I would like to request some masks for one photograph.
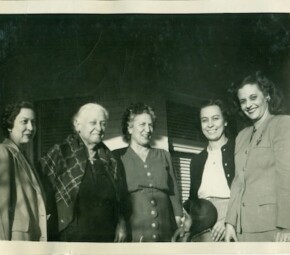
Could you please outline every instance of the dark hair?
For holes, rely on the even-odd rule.
[[[1,120],[1,126],[3,130],[3,133],[5,137],[9,137],[9,133],[8,129],[12,129],[16,118],[20,112],[22,108],[25,108],[30,109],[34,111],[34,107],[33,107],[32,103],[26,101],[23,101],[19,102],[11,104],[7,104],[4,109]]]
[[[283,101],[283,97],[281,92],[272,81],[265,76],[261,71],[256,71],[256,72],[244,78],[241,82],[233,84],[231,86],[229,89],[230,94],[232,95],[234,106],[235,108],[240,110],[240,103],[238,97],[238,90],[248,84],[257,85],[259,89],[260,89],[264,96],[269,96],[270,98],[268,102],[269,110],[270,114],[280,114],[284,112]]]
[[[228,125],[225,128],[225,134],[227,138],[229,135],[228,127],[230,123],[230,113],[225,103],[220,99],[207,99],[202,102],[200,106],[200,110],[199,113],[201,113],[201,110],[209,106],[217,106],[220,108],[224,121],[227,122]],[[200,114],[199,117],[201,117]],[[200,126],[201,128],[201,123]]]
[[[129,142],[131,138],[131,136],[128,131],[129,124],[130,124],[137,114],[138,115],[145,113],[149,114],[151,116],[153,123],[154,126],[156,122],[156,116],[154,110],[149,106],[143,103],[134,103],[136,104],[131,104],[125,111],[123,114],[122,119],[122,129],[123,137],[126,142]]]

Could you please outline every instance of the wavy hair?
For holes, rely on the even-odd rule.
[[[145,113],[149,114],[151,117],[153,122],[153,126],[155,126],[156,120],[157,119],[153,108],[143,103],[142,103],[138,102],[140,103],[131,104],[124,112],[122,118],[122,122],[121,124],[122,128],[123,138],[126,142],[130,142],[131,138],[131,136],[128,131],[128,128],[134,119],[136,115],[139,115]]]

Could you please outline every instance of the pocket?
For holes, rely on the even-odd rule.
[[[13,232],[28,232],[29,228],[29,220],[27,219],[14,219],[12,229]]]
[[[276,204],[276,196],[270,195],[267,196],[265,195],[263,196],[258,197],[258,205],[261,206],[269,204]]]

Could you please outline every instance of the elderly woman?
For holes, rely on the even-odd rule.
[[[124,113],[122,121],[122,129],[124,137],[130,146],[124,150],[118,151],[125,170],[129,196],[128,210],[129,218],[129,224],[131,232],[131,240],[134,242],[145,242],[170,241],[173,234],[180,222],[182,214],[182,208],[175,178],[175,174],[172,165],[170,154],[164,150],[151,148],[150,143],[155,124],[156,118],[155,114],[152,108],[142,103],[138,103],[130,106]]]
[[[290,162],[289,158],[290,152],[290,116],[280,115],[281,111],[281,99],[278,95],[275,85],[266,77],[261,72],[257,72],[252,75],[248,76],[242,80],[242,82],[233,86],[231,90],[234,96],[234,100],[239,106],[245,117],[251,121],[252,125],[242,130],[237,136],[235,150],[235,159],[236,175],[232,184],[231,195],[226,220],[226,233],[225,237],[226,241],[243,241],[248,242],[252,241],[256,242],[263,241],[289,241],[290,225]]]
[[[46,211],[44,201],[44,197],[38,175],[32,165],[28,160],[24,153],[23,146],[32,141],[36,130],[35,123],[35,116],[32,104],[27,102],[11,104],[6,106],[2,117],[2,124],[3,132],[6,138],[0,146],[0,236],[0,240],[13,240],[36,241],[46,241]]]
[[[124,179],[111,152],[102,141],[104,137],[109,115],[107,110],[99,104],[93,103],[89,103],[82,106],[78,111],[73,118],[75,134],[68,136],[63,142],[52,147],[46,155],[41,160],[42,170],[48,182],[47,189],[53,196],[54,202],[56,205],[56,211],[52,215],[53,218],[57,218],[58,224],[57,229],[51,228],[52,236],[58,236],[60,241],[73,242],[121,242],[125,240],[126,236],[125,224],[122,214],[123,190],[125,190],[123,183]]]
[[[217,221],[211,230],[209,229],[212,238],[205,238],[205,240],[212,241],[219,241],[223,240],[225,233],[225,226],[224,221],[226,214],[230,193],[231,184],[234,177],[234,142],[226,136],[226,128],[228,125],[228,113],[223,102],[220,100],[207,100],[201,105],[200,112],[201,129],[208,142],[207,147],[199,154],[193,156],[190,167],[191,178],[190,195],[190,200],[194,203],[198,204],[200,199],[205,199],[211,202],[216,208],[218,213],[218,217]],[[192,226],[192,232],[196,232],[193,229],[198,228],[198,224]]]

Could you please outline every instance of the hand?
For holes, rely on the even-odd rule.
[[[118,224],[116,228],[115,235],[114,243],[115,242],[123,242],[125,241],[127,236],[126,229],[126,224],[124,220],[122,219],[120,219]]]
[[[225,236],[225,228],[224,219],[217,221],[213,228],[212,228],[211,232],[211,236],[213,240],[213,241],[217,242],[223,240]]]
[[[184,217],[181,219],[180,217],[180,226],[175,232],[171,240],[172,242],[176,242],[178,240],[184,242],[186,242],[188,237],[190,233],[190,229],[192,224],[192,220],[189,214],[185,211],[184,212]],[[176,218],[178,217],[177,215]],[[177,218],[176,221],[178,220]]]
[[[236,242],[238,241],[236,233],[234,226],[228,223],[227,222],[225,229],[225,242],[231,242],[232,240]]]
[[[279,229],[276,234],[275,237],[275,242],[290,242],[290,229]]]

